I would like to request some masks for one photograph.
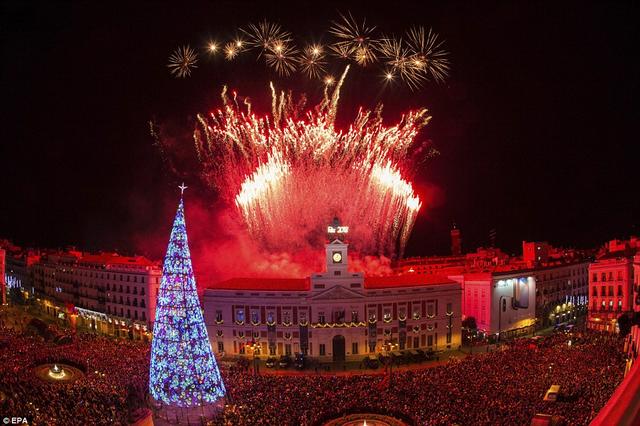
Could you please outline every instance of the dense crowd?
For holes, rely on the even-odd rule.
[[[243,369],[221,369],[228,393],[224,413],[213,423],[220,425],[317,425],[328,419],[353,411],[387,413],[420,425],[508,425],[529,424],[536,413],[562,415],[569,424],[586,425],[606,402],[622,379],[624,366],[620,340],[613,336],[579,332],[571,336],[560,333],[540,340],[521,339],[502,346],[501,350],[472,356],[436,367],[374,375],[254,375]],[[85,335],[75,336],[71,344],[59,345],[0,325],[0,390],[8,397],[0,406],[2,412],[34,417],[33,424],[60,425],[72,424],[111,425],[128,424],[129,413],[142,406],[147,395],[149,352],[149,344]],[[35,366],[54,362],[65,362],[81,368],[86,375],[73,383],[50,383],[39,378],[33,372]],[[556,402],[542,401],[550,385],[561,385],[561,399]]]
[[[33,425],[67,425],[71,424],[98,425],[127,425],[129,413],[144,403],[148,377],[148,344],[86,335],[76,336],[71,344],[61,345],[44,341],[41,337],[27,335],[9,328],[0,327],[0,390],[8,397],[2,404],[2,412],[17,416],[27,416],[33,419]],[[64,362],[80,368],[86,373],[81,379],[70,383],[51,383],[38,378],[34,373],[34,368],[42,363]]]
[[[564,334],[555,335],[536,342],[528,339],[523,339],[504,346],[502,350],[458,360],[443,366],[419,370],[395,372],[391,377],[379,375],[321,376],[314,375],[302,376],[249,375],[245,373],[229,372],[225,378],[229,395],[228,406],[218,424],[227,425],[314,425],[345,412],[362,411],[397,413],[404,415],[417,425],[522,425],[530,423],[535,414],[542,413],[563,416],[569,424],[586,425],[606,402],[623,377],[624,359],[620,352],[621,344],[617,338],[588,333],[570,337]],[[561,400],[557,402],[544,401],[543,397],[551,385],[561,385]]]

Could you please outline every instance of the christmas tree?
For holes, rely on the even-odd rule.
[[[149,384],[150,393],[157,400],[172,406],[189,407],[214,403],[225,395],[225,388],[211,348],[198,297],[188,244],[184,212],[184,204],[181,196],[164,262],[162,279],[157,298],[155,322],[153,332]],[[179,187],[184,191],[184,185]]]

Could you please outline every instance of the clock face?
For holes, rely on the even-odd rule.
[[[334,263],[341,263],[342,259],[342,254],[339,252],[334,252],[332,256],[332,259]]]

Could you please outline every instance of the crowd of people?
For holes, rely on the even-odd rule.
[[[60,345],[46,341],[40,337],[26,334],[20,329],[0,327],[0,390],[7,396],[0,406],[3,413],[30,418],[33,425],[69,425],[73,424],[96,425],[129,425],[129,415],[143,404],[148,380],[149,346],[140,342],[117,340],[87,335],[77,335],[70,344]],[[43,380],[33,373],[36,366],[47,363],[67,363],[84,371],[84,376],[78,380],[67,383],[56,383]]]
[[[393,373],[391,377],[383,375],[319,376],[315,375],[301,376],[254,375],[238,372],[226,372],[225,377],[228,393],[227,408],[217,424],[224,425],[315,425],[346,412],[373,412],[395,414],[405,417],[417,425],[526,425],[539,413],[563,416],[568,424],[587,425],[606,402],[623,377],[624,363],[620,340],[615,337],[589,333],[570,336],[561,333],[536,341],[522,339],[504,346],[502,350],[473,356],[437,367]],[[544,401],[544,395],[551,385],[560,385],[561,394],[558,402]]]
[[[316,375],[257,375],[242,369],[221,368],[228,393],[224,410],[213,423],[218,426],[239,425],[320,425],[325,421],[347,413],[364,412],[387,414],[417,425],[510,425],[529,424],[536,413],[560,415],[570,424],[586,425],[604,405],[622,379],[625,363],[620,339],[615,336],[584,332],[571,335],[561,333],[536,340],[520,339],[504,345],[497,351],[475,355],[430,368],[397,371],[390,374]],[[71,343],[60,345],[25,333],[19,328],[8,328],[0,325],[0,391],[7,397],[0,405],[2,412],[34,418],[32,424],[61,425],[73,424],[124,425],[130,422],[130,414],[144,405],[147,393],[150,344],[88,335],[74,336]],[[65,362],[79,367],[85,374],[80,379],[69,383],[51,383],[37,377],[33,371],[39,364]],[[560,398],[555,403],[542,398],[551,385],[560,385]]]

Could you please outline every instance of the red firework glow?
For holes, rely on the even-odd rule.
[[[208,184],[217,189],[226,202],[233,207],[254,241],[269,253],[298,252],[322,247],[327,224],[336,216],[350,227],[349,239],[352,249],[362,254],[401,255],[422,203],[405,174],[408,173],[408,155],[419,129],[430,119],[425,109],[405,114],[397,125],[383,126],[379,108],[374,111],[360,110],[352,124],[345,130],[335,129],[335,119],[341,87],[348,70],[348,66],[332,93],[326,89],[323,101],[317,107],[304,111],[304,101],[295,103],[290,94],[277,93],[272,85],[272,116],[259,117],[251,111],[251,105],[246,101],[239,106],[235,93],[231,100],[223,90],[223,108],[206,115],[199,115],[194,137],[197,154],[203,168],[202,177]]]

